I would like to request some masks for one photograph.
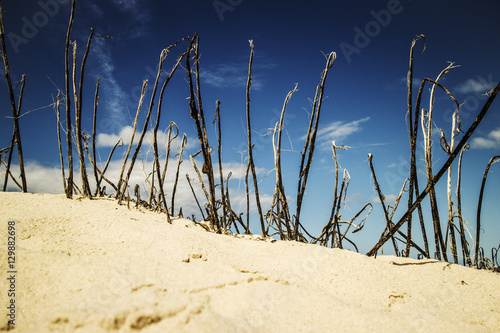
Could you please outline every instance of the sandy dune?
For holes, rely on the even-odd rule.
[[[169,225],[163,215],[119,205],[112,199],[67,199],[61,195],[6,193],[0,194],[1,246],[0,270],[2,278],[0,285],[1,314],[0,330],[7,328],[8,282],[7,277],[7,221],[16,220],[16,332],[369,332],[500,332],[500,274],[429,260],[418,261],[387,256],[371,258],[352,252],[293,242],[262,240],[257,237],[212,234],[188,220],[178,219]]]

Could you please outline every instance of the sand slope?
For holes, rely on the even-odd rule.
[[[376,259],[346,251],[293,242],[267,241],[241,236],[219,235],[208,232],[188,220],[179,219],[168,225],[163,215],[119,205],[111,199],[81,199],[69,200],[60,195],[0,193],[0,274],[0,307],[6,314],[7,294],[6,226],[8,220],[16,220],[17,252],[17,332],[334,332],[399,332],[403,331],[450,332],[500,332],[500,274],[477,270],[430,260],[422,261],[380,256]],[[6,316],[1,312],[0,328],[6,329]]]

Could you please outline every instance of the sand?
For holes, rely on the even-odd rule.
[[[169,225],[163,215],[119,204],[111,199],[67,199],[62,195],[7,193],[0,192],[0,254],[0,313],[0,330],[7,328],[8,310],[7,224],[11,220],[16,222],[16,309],[15,332],[403,332],[500,332],[500,274],[432,260],[416,260],[385,256],[373,258],[348,251],[294,242],[265,240],[258,236],[220,235],[209,232],[189,220],[177,218]]]

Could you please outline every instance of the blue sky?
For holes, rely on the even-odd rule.
[[[98,113],[98,145],[102,164],[118,138],[129,139],[143,80],[148,79],[152,87],[160,51],[183,37],[198,33],[200,37],[202,92],[207,125],[213,121],[216,100],[221,99],[224,172],[232,171],[231,194],[244,212],[242,163],[246,156],[245,89],[250,49],[248,40],[252,39],[255,45],[251,106],[255,161],[263,197],[263,210],[268,211],[274,187],[273,154],[269,132],[278,120],[286,94],[298,83],[298,88],[287,108],[282,159],[286,193],[294,206],[300,157],[312,99],[328,54],[336,51],[337,59],[327,79],[318,140],[301,220],[311,233],[317,235],[329,218],[333,195],[334,166],[330,141],[349,146],[349,150],[337,152],[341,167],[348,170],[351,177],[343,218],[350,219],[366,202],[374,202],[374,208],[363,231],[351,236],[363,253],[375,244],[384,227],[384,218],[374,191],[367,156],[373,154],[377,177],[389,203],[395,198],[408,174],[409,150],[406,110],[406,79],[411,39],[420,34],[426,35],[427,47],[422,55],[423,42],[419,41],[415,49],[414,80],[419,83],[423,77],[435,78],[451,61],[461,66],[450,71],[442,82],[463,105],[461,113],[464,132],[488,99],[483,95],[499,81],[500,25],[497,17],[500,7],[498,1],[356,1],[346,2],[324,1],[305,2],[301,1],[197,0],[182,1],[122,0],[89,1],[81,0],[77,3],[72,39],[77,41],[79,65],[91,26],[98,35],[109,35],[114,39],[94,39],[88,60],[84,88],[84,131],[90,134],[96,78],[102,77]],[[52,106],[58,89],[64,88],[64,47],[70,4],[56,0],[3,1],[10,70],[14,82],[27,75],[20,125],[30,192],[62,192],[54,110]],[[474,227],[478,195],[484,169],[490,158],[500,152],[500,102],[496,101],[471,140],[472,148],[464,154],[462,201],[465,217]],[[183,206],[185,215],[197,212],[184,176],[187,171],[194,178],[187,155],[198,151],[195,127],[189,115],[186,99],[189,95],[184,72],[179,71],[167,88],[160,129],[164,131],[173,120],[188,138],[176,206]],[[498,166],[493,166],[488,177],[483,208],[482,244],[488,252],[499,243],[498,208],[494,201],[500,197]],[[12,121],[5,80],[0,81],[0,140],[2,149],[10,144]],[[440,91],[436,98],[435,124],[449,136],[454,105]],[[143,187],[146,173],[150,171],[152,152],[146,145],[133,179]],[[446,221],[446,185],[444,177],[438,187],[442,221]],[[121,147],[107,174],[117,178],[126,147]],[[434,146],[435,173],[446,160],[437,140]],[[174,50],[164,66],[168,71],[185,46]],[[431,218],[428,214],[427,230],[430,244],[432,240]],[[209,126],[211,144],[216,145],[215,128]],[[415,225],[415,241],[421,245],[420,233]],[[141,129],[148,96],[139,123]],[[404,213],[402,207],[396,211],[396,218]],[[453,173],[453,187],[456,179],[456,164]],[[428,108],[428,96],[421,106]],[[178,139],[173,150],[177,151],[180,143]],[[421,173],[421,188],[426,177]]]

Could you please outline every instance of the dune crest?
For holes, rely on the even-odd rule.
[[[121,205],[111,199],[66,199],[64,195],[2,193],[0,197],[2,228],[0,269],[4,276],[7,269],[7,220],[16,221],[17,283],[17,301],[16,332],[169,332],[327,332],[385,332],[408,331],[448,332],[495,332],[500,326],[500,274],[432,260],[417,260],[385,256],[374,258],[342,250],[295,242],[266,240],[256,237],[213,234],[185,219],[173,219],[169,225],[164,215]],[[8,281],[3,277],[0,284],[2,311],[6,313]],[[0,330],[7,330],[7,318],[1,315]]]

